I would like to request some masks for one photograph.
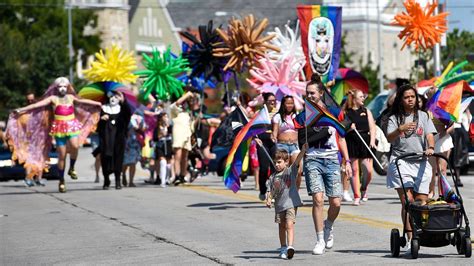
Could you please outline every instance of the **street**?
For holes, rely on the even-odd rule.
[[[60,194],[57,190],[58,181],[49,181],[45,187],[26,188],[22,182],[11,181],[0,183],[0,265],[107,264],[139,265],[160,264],[283,264],[287,263],[337,265],[425,264],[466,265],[472,263],[471,259],[457,254],[455,247],[429,248],[421,247],[419,259],[392,258],[390,254],[390,229],[401,228],[400,206],[396,191],[385,189],[385,177],[376,176],[369,188],[369,201],[358,207],[344,201],[338,220],[334,224],[334,248],[319,257],[311,254],[316,239],[311,214],[311,201],[303,184],[300,194],[305,204],[298,212],[295,228],[295,257],[290,262],[278,258],[279,243],[277,226],[274,222],[274,210],[266,208],[263,202],[258,200],[258,192],[254,190],[253,176],[247,179],[242,190],[235,194],[224,187],[221,178],[211,174],[185,186],[163,188],[143,183],[149,175],[137,165],[136,188],[125,188],[115,191],[113,182],[110,190],[102,191],[102,184],[94,183],[93,159],[90,155],[90,148],[81,149],[76,167],[79,174],[79,181],[67,180],[68,193]],[[474,176],[462,176],[465,185],[461,190],[469,218],[474,219]]]

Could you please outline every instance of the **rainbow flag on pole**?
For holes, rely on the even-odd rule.
[[[470,93],[471,97],[474,91],[469,85],[466,81],[462,80],[455,83],[453,83],[441,89],[439,89],[431,99],[427,105],[428,106],[428,110],[432,112],[434,117],[441,121],[444,124],[448,125],[452,122],[458,122],[461,114],[467,107],[472,99],[472,97],[466,98],[463,102],[463,98],[462,100],[463,93]]]
[[[234,140],[231,150],[230,150],[226,161],[226,165],[224,175],[224,182],[226,187],[230,189],[235,193],[240,189],[240,175],[242,171],[243,160],[248,151],[250,143],[248,140],[253,137],[266,131],[271,126],[271,122],[267,108],[264,106],[253,119],[252,119],[239,131]]]
[[[341,43],[342,7],[314,5],[300,5],[296,7],[301,29],[301,41],[306,60],[305,73],[308,80],[314,72],[323,78],[322,79],[330,81],[335,79],[337,71],[339,67]]]

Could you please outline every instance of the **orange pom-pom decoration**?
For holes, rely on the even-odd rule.
[[[407,12],[403,12],[396,15],[392,24],[404,27],[404,29],[397,35],[401,39],[405,41],[401,49],[402,51],[406,45],[414,44],[417,51],[421,48],[425,50],[433,47],[435,44],[440,42],[442,34],[447,31],[446,20],[448,13],[444,12],[435,16],[433,13],[438,4],[437,1],[432,4],[428,4],[423,8],[414,0],[405,0],[404,5]]]

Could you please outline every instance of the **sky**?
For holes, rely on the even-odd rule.
[[[444,0],[447,4],[447,10],[450,14],[448,17],[448,21],[449,31],[451,31],[455,28],[459,28],[460,30],[464,30],[474,32],[474,0]]]

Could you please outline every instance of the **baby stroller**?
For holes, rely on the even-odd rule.
[[[463,205],[463,201],[456,183],[458,177],[453,173],[452,168],[447,158],[439,153],[431,155],[448,162],[448,167],[454,182],[455,190],[451,189],[444,200],[453,202],[452,203],[442,202],[436,202],[432,205],[422,205],[418,202],[409,202],[398,164],[398,160],[405,160],[408,158],[419,158],[425,155],[422,153],[409,153],[398,157],[395,162],[406,200],[405,205],[405,213],[403,233],[401,237],[398,229],[392,229],[390,239],[391,255],[398,258],[400,251],[400,247],[404,247],[407,243],[406,228],[407,215],[412,228],[411,251],[411,256],[414,260],[418,257],[418,253],[420,246],[431,247],[440,247],[450,245],[456,246],[458,254],[463,254],[467,257],[471,257],[472,249],[471,243],[469,221]],[[465,227],[463,227],[463,219],[465,223]]]

